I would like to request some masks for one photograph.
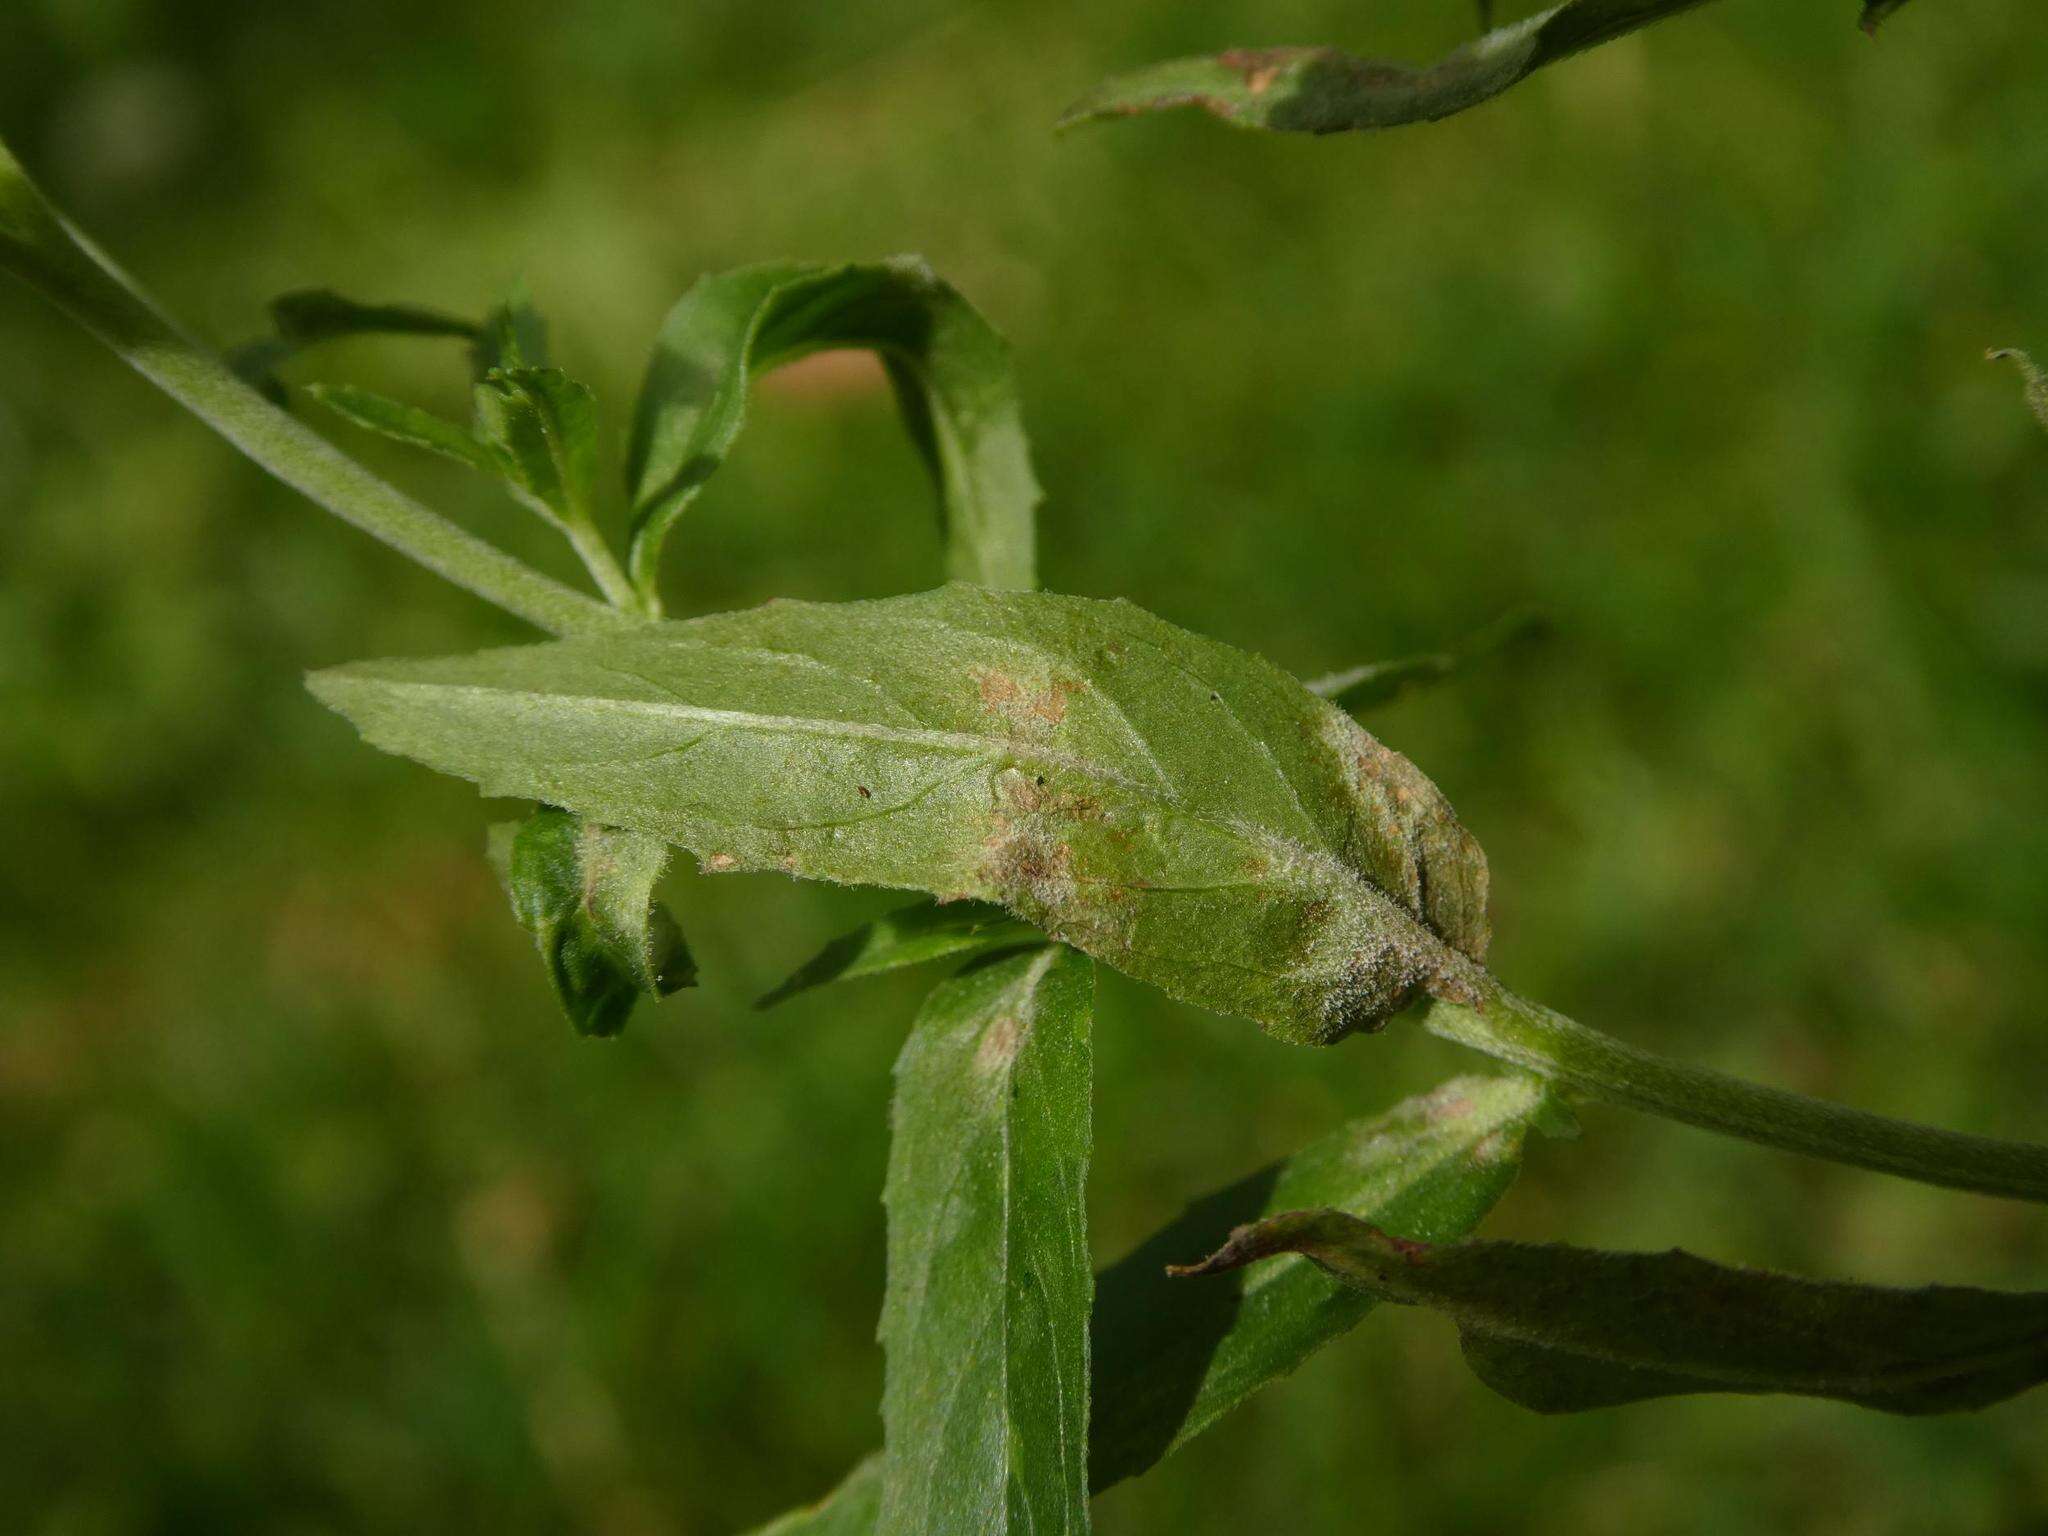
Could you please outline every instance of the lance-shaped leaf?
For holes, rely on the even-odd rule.
[[[963,959],[1043,940],[1038,930],[1009,916],[1002,908],[979,902],[934,903],[926,900],[891,912],[834,940],[778,986],[758,1000],[756,1007],[768,1009],[803,991],[841,981],[853,980],[946,958]]]
[[[636,520],[628,567],[637,586],[651,596],[663,542],[670,529],[728,453],[744,422],[748,386],[754,376],[822,349],[860,347],[881,356],[912,437],[938,485],[948,538],[948,575],[994,587],[1035,587],[1034,527],[1040,492],[1031,468],[1008,346],[960,294],[913,257],[876,263],[838,266],[779,264],[747,268],[700,279],[673,308],[660,329],[636,413],[627,474]]]
[[[974,965],[939,987],[922,1010],[899,1059],[886,1192],[889,1276],[880,1333],[886,1354],[883,1412],[885,1433],[878,1530],[892,1536],[953,1536],[957,1533],[1082,1533],[1087,1530],[1088,1338],[1092,1288],[1083,1193],[1091,1136],[1093,965],[1068,948],[1051,947]]]
[[[1236,1224],[1308,1205],[1341,1209],[1411,1239],[1435,1242],[1461,1237],[1473,1229],[1507,1191],[1519,1171],[1524,1138],[1533,1125],[1562,1136],[1575,1133],[1571,1117],[1540,1080],[1521,1076],[1457,1078],[1378,1117],[1355,1121],[1266,1170],[1202,1200],[1098,1278],[1094,1334],[1092,1486],[1098,1491],[1147,1469],[1362,1320],[1374,1299],[1300,1260],[1262,1268],[1225,1286],[1186,1286],[1169,1279],[1165,1265],[1206,1247]]]
[[[1441,976],[1471,971],[1487,940],[1485,861],[1440,794],[1414,766],[1267,662],[1176,628],[1128,604],[955,585],[927,594],[841,605],[775,602],[757,610],[632,630],[612,639],[508,649],[443,660],[366,663],[314,675],[311,687],[380,746],[477,781],[489,794],[533,798],[679,843],[709,870],[755,869],[995,902],[1061,940],[1200,1006],[1252,1018],[1289,1040],[1324,1043],[1381,1023]]]
[[[1546,621],[1536,610],[1523,608],[1509,612],[1445,650],[1352,667],[1308,682],[1308,689],[1355,714],[1390,703],[1410,691],[1449,679],[1464,668],[1542,635]]]
[[[317,384],[307,386],[306,394],[360,428],[411,446],[442,454],[483,473],[499,475],[500,465],[494,454],[467,429],[423,409],[356,386]]]
[[[1229,123],[1248,128],[1321,134],[1384,128],[1449,117],[1493,98],[1540,68],[1699,5],[1706,0],[1569,0],[1563,4],[1488,32],[1429,67],[1420,69],[1392,62],[1360,58],[1329,46],[1246,49],[1152,65],[1110,80],[1067,112],[1063,124],[1183,107],[1199,107]],[[1903,0],[1873,0],[1863,10],[1866,29]]]
[[[677,923],[652,895],[668,859],[668,849],[659,839],[586,821],[564,811],[543,807],[523,822],[492,827],[490,853],[511,898],[515,916],[534,935],[552,990],[577,1033],[602,1038],[618,1034],[641,996],[661,997],[696,982],[696,968]]]
[[[2044,428],[2048,428],[2048,371],[2044,371],[2028,353],[2017,349],[2002,348],[1989,350],[1986,357],[1992,361],[2011,361],[2022,376],[2026,402]]]
[[[1097,1278],[1092,1324],[1090,1487],[1096,1493],[1148,1469],[1357,1324],[1374,1307],[1374,1298],[1329,1276],[1304,1259],[1284,1260],[1212,1285],[1188,1286],[1168,1278],[1165,1265],[1213,1244],[1236,1225],[1302,1206],[1334,1206],[1412,1239],[1443,1242],[1473,1229],[1513,1183],[1529,1128],[1572,1135],[1572,1118],[1540,1080],[1518,1076],[1459,1078],[1377,1116],[1354,1120],[1288,1158],[1200,1200]],[[880,1458],[869,1458],[827,1500],[767,1528],[779,1536],[870,1536],[877,1505]]]
[[[1816,1281],[1714,1264],[1683,1252],[1608,1253],[1561,1246],[1477,1241],[1432,1245],[1396,1237],[1340,1211],[1297,1211],[1239,1229],[1213,1257],[1178,1273],[1196,1276],[1234,1269],[1276,1253],[1297,1253],[1380,1299],[1441,1310],[1458,1324],[1466,1359],[1487,1386],[1540,1412],[1569,1412],[1691,1392],[1780,1393],[1835,1399],[1888,1412],[1922,1414],[1980,1408],[2048,1380],[2048,1293],[2007,1293],[1948,1286],[1905,1289]]]

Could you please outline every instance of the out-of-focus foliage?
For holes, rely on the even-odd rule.
[[[217,343],[259,334],[269,294],[317,285],[464,314],[523,274],[557,323],[560,365],[623,408],[662,313],[698,274],[757,260],[921,250],[1015,342],[1041,479],[1047,586],[1134,601],[1302,674],[1439,649],[1518,602],[1542,606],[1557,638],[1376,711],[1371,727],[1442,785],[1496,866],[1494,965],[1516,987],[1651,1045],[1955,1128],[2037,1137],[2048,1092],[2048,826],[2048,466],[2039,429],[1984,347],[2041,334],[2048,141],[2037,129],[2048,34],[2027,5],[1912,4],[1863,47],[1836,6],[1724,5],[1600,49],[1443,125],[1317,144],[1169,118],[1057,139],[1046,128],[1078,91],[1125,63],[1269,37],[1340,37],[1388,57],[1437,57],[1471,25],[1443,0],[1192,5],[615,3],[604,18],[528,4],[25,0],[0,7],[0,130],[90,229]],[[476,847],[494,807],[361,746],[299,686],[304,667],[531,637],[275,487],[24,293],[0,292],[0,788],[10,836],[0,895],[0,1481],[30,1531],[733,1531],[824,1493],[876,1442],[888,1068],[929,976],[906,971],[752,1013],[749,1002],[832,936],[901,903],[758,876],[667,882],[703,980],[604,1048],[571,1040]],[[2048,1508],[2048,1404],[2028,1398],[1952,1422],[1895,1422],[1826,1403],[1699,1399],[1549,1421],[1496,1401],[1461,1369],[1449,1331],[1374,1318],[1176,1458],[1096,1501],[1103,1531],[1351,1530],[1366,1502],[1390,1528],[1459,1532],[1998,1531]],[[1541,1146],[1488,1234],[1660,1248],[1878,1281],[2039,1287],[2048,1237],[2030,1208],[1942,1195],[1598,1111],[1568,1158]],[[1290,1050],[1105,975],[1096,1026],[1095,1257],[1111,1260],[1198,1195],[1454,1072],[1469,1057],[1413,1033],[1321,1053]],[[672,612],[920,589],[942,575],[928,485],[873,363],[829,354],[761,382],[743,440],[671,544]],[[439,343],[350,340],[284,366],[464,416],[465,383]],[[569,577],[552,534],[462,467],[363,441],[381,469]]]

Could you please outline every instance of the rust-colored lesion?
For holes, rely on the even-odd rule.
[[[1034,732],[1058,727],[1066,720],[1069,699],[1087,686],[1080,680],[1050,679],[1043,683],[1022,680],[1008,672],[993,668],[978,668],[971,674],[976,684],[983,710],[1012,727]]]

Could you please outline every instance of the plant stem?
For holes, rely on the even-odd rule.
[[[1792,1152],[1937,1185],[2015,1199],[2048,1203],[2048,1147],[1968,1135],[1907,1122],[1744,1081],[1718,1071],[1676,1062],[1622,1042],[1515,994],[1489,976],[1456,1001],[1432,1000],[1422,1020],[1430,1032],[1545,1076],[1596,1099]]]
[[[237,378],[220,360],[185,336],[48,204],[4,145],[0,143],[0,267],[38,291],[269,472],[322,506],[458,585],[552,633],[592,632],[639,621],[637,614],[620,611],[547,577],[420,505],[364,468]]]

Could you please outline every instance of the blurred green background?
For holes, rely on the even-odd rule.
[[[554,319],[558,354],[624,418],[654,324],[696,272],[763,258],[925,253],[1015,339],[1048,500],[1042,564],[1057,589],[1122,596],[1306,673],[1437,645],[1523,601],[1551,614],[1555,638],[1372,720],[1444,786],[1493,857],[1498,968],[1515,986],[1640,1042],[1807,1091],[1991,1134],[2048,1138],[2048,445],[1985,345],[2048,343],[2048,17],[2026,0],[1918,0],[1869,46],[1847,0],[1733,0],[1562,66],[1461,120],[1372,138],[1262,140],[1187,115],[1053,136],[1058,109],[1107,71],[1183,51],[1306,40],[1429,57],[1470,32],[1458,0],[1052,0],[539,4],[518,0],[10,0],[0,11],[0,130],[84,224],[210,340],[246,339],[270,293],[307,284],[476,311],[524,276]],[[731,1532],[821,1493],[875,1440],[888,1068],[926,977],[867,983],[757,1015],[748,1000],[884,898],[748,876],[672,883],[705,979],[608,1046],[571,1039],[480,857],[491,805],[361,744],[300,689],[304,669],[360,656],[471,648],[521,631],[280,490],[18,288],[0,304],[0,1520],[24,1533]],[[1782,1400],[1679,1400],[1553,1422],[1495,1401],[1464,1373],[1441,1321],[1388,1310],[1150,1477],[1097,1501],[1103,1532],[2003,1532],[2048,1530],[2048,1391],[1972,1417],[1913,1422]],[[1595,1111],[1578,1145],[1542,1145],[1491,1229],[1896,1281],[2048,1284],[2048,1218]],[[1093,1228],[1105,1262],[1196,1194],[1474,1061],[1405,1027],[1324,1053],[1293,1050],[1112,977],[1103,985]],[[767,386],[739,451],[671,546],[677,612],[925,586],[940,568],[928,492],[871,367],[826,361]],[[461,359],[430,343],[351,344],[300,368],[460,408]],[[560,568],[559,557],[480,481],[349,435],[346,444],[452,511]]]

